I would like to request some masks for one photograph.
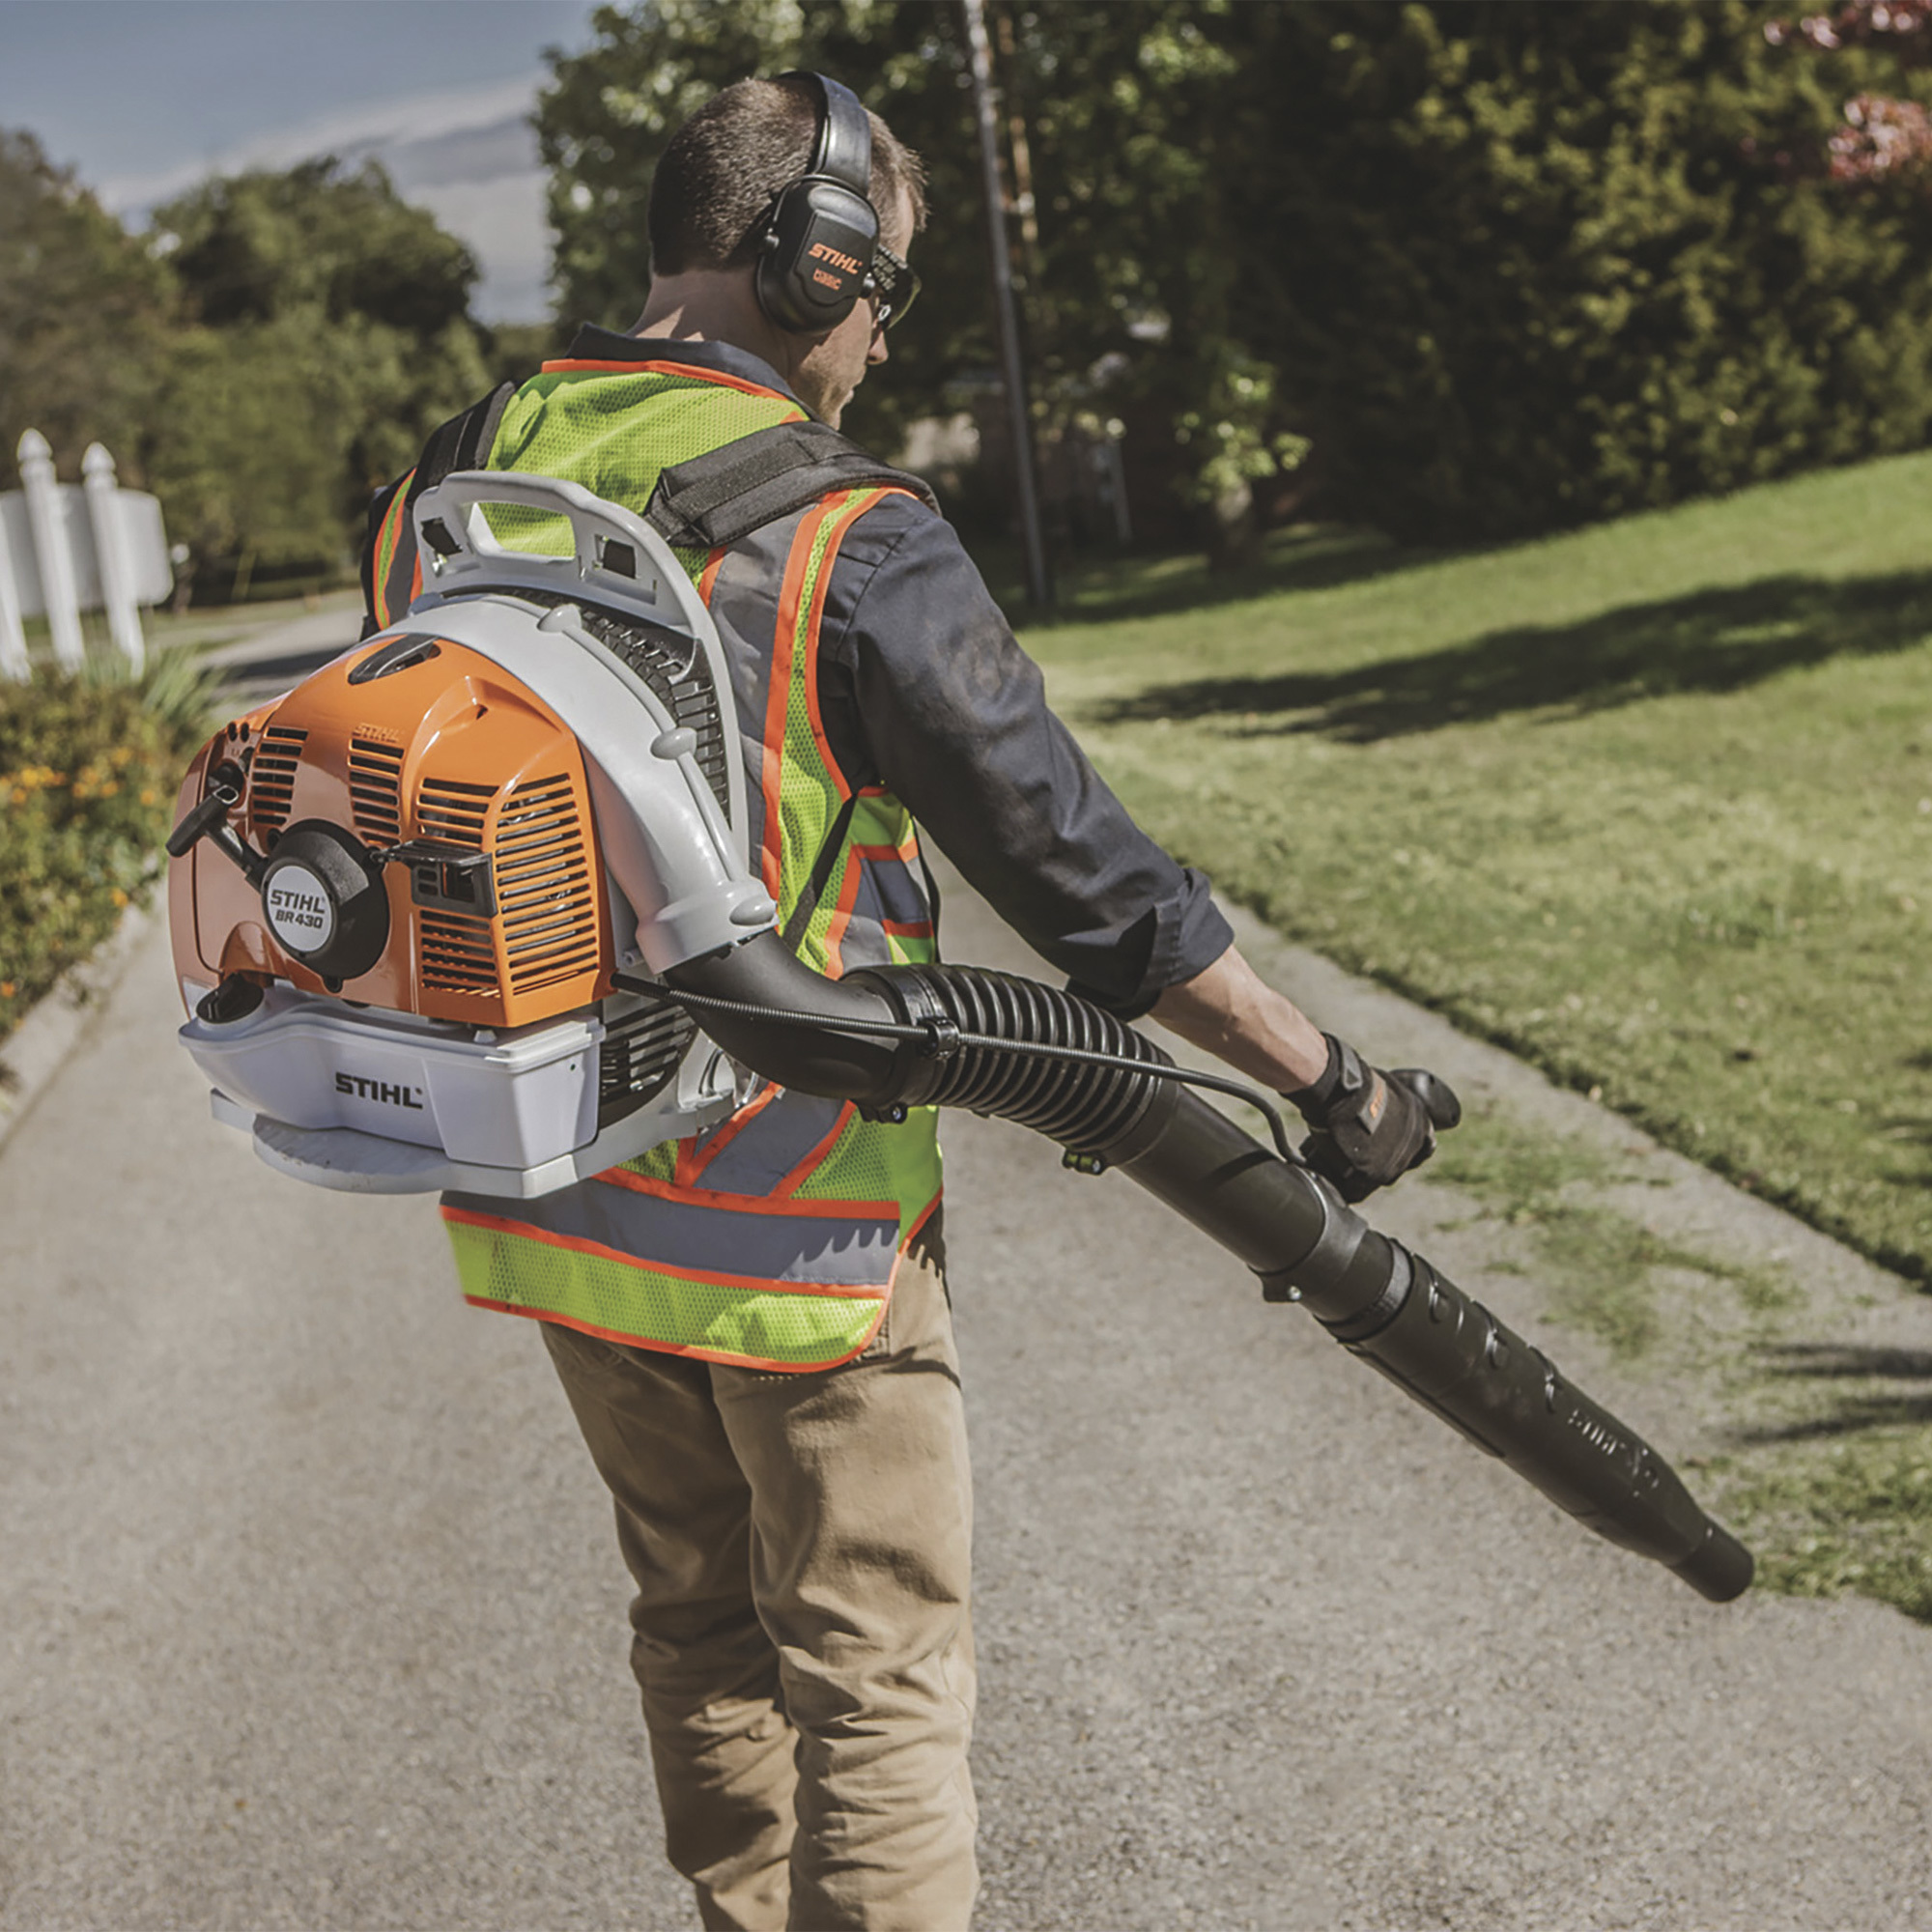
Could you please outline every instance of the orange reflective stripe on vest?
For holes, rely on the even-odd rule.
[[[865,1121],[850,1104],[764,1088],[725,1122],[688,1142],[663,1145],[593,1180],[528,1203],[448,1196],[443,1208],[466,1294],[479,1304],[552,1320],[625,1343],[750,1367],[802,1371],[831,1367],[863,1350],[883,1318],[899,1260],[940,1196],[941,1171],[933,1110],[919,1109],[902,1124]],[[680,554],[711,609],[731,670],[748,761],[749,849],[786,922],[850,792],[827,744],[817,699],[819,636],[832,571],[844,536],[886,491],[844,490],[724,552]],[[640,508],[663,468],[801,412],[776,392],[678,363],[551,363],[506,408],[489,464],[563,477]],[[835,976],[857,965],[936,956],[912,820],[897,799],[875,787],[859,794],[798,949],[807,964]]]

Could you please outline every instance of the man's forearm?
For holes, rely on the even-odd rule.
[[[1325,1037],[1290,1000],[1265,984],[1232,945],[1210,967],[1193,979],[1166,989],[1151,1008],[1151,1016],[1183,1037],[1277,1092],[1293,1093],[1321,1079],[1328,1061]]]

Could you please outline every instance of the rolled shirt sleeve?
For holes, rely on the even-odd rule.
[[[860,520],[847,536],[830,585],[821,635],[820,706],[832,751],[853,786],[880,782],[903,801],[924,832],[1009,924],[1088,996],[1128,1017],[1146,1010],[1164,988],[1195,977],[1223,953],[1234,939],[1202,873],[1179,865],[1139,828],[1046,702],[1041,672],[1021,648],[950,525],[907,497],[889,497]]]

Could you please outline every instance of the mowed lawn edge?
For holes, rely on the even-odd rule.
[[[1932,1279],[1932,1004],[1924,968],[1932,884],[1932,456],[1912,456],[1813,476],[1511,548],[1422,558],[1316,531],[1278,538],[1264,567],[1232,581],[1175,560],[1111,566],[1077,583],[1063,620],[1023,629],[1054,697],[1110,781],[1154,834],[1287,935],[1423,1002],[1637,1121],[1660,1138],[1911,1278]]]

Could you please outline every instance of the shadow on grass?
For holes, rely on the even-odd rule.
[[[1055,607],[1041,613],[1026,604],[1018,548],[1003,540],[974,543],[972,554],[1014,628],[1065,627],[1175,614],[1291,590],[1312,591],[1363,582],[1441,560],[1484,554],[1482,549],[1406,549],[1370,530],[1317,527],[1274,534],[1253,564],[1215,567],[1200,553],[1082,561],[1061,572]]]
[[[1932,1422],[1932,1350],[1826,1344],[1770,1345],[1755,1351],[1755,1356],[1779,1378],[1818,1383],[1878,1381],[1926,1384],[1920,1388],[1876,1390],[1865,1388],[1842,1395],[1828,1414],[1748,1432],[1743,1439],[1758,1444],[1838,1438],[1893,1426]]]
[[[1364,743],[1534,710],[1576,716],[1681,693],[1725,693],[1837,657],[1881,655],[1907,648],[1932,633],[1932,572],[1917,571],[1833,581],[1792,574],[1617,609],[1571,625],[1519,627],[1493,632],[1438,651],[1332,671],[1204,679],[1151,688],[1096,710],[1106,723],[1295,713],[1253,727]]]

